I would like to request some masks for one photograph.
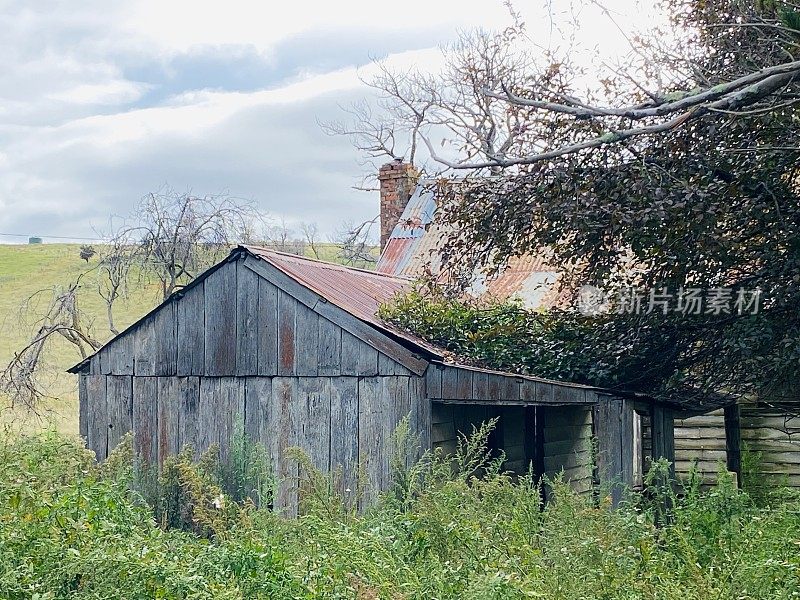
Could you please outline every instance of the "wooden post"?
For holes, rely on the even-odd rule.
[[[724,418],[726,442],[727,470],[736,474],[737,486],[741,486],[741,449],[740,426],[740,408],[738,404],[732,404],[724,408]]]
[[[633,486],[633,408],[631,403],[624,399],[615,397],[600,396],[598,404],[594,405],[593,416],[595,433],[597,440],[597,470],[600,484],[611,484],[611,496],[612,506],[617,506],[622,498],[623,488]]]

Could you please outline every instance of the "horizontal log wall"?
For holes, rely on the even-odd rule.
[[[741,427],[743,483],[749,488],[757,488],[763,486],[785,486],[800,488],[800,418],[775,409],[744,404],[741,407]]]
[[[682,419],[675,419],[675,466],[676,476],[680,479],[686,479],[695,460],[698,471],[706,484],[712,484],[716,481],[718,470],[726,468],[726,439],[723,409],[708,414]]]
[[[287,447],[298,446],[308,454],[316,467],[324,471],[341,470],[340,491],[354,500],[360,487],[357,478],[360,468],[366,474],[365,501],[370,501],[378,491],[386,489],[390,481],[390,439],[399,421],[408,414],[411,428],[419,437],[422,448],[429,446],[430,402],[424,398],[424,379],[417,377],[400,376],[374,377],[205,377],[82,375],[80,388],[81,404],[86,407],[81,427],[90,447],[102,461],[127,431],[134,431],[134,449],[148,464],[163,464],[165,457],[176,453],[186,445],[192,445],[199,453],[213,444],[219,444],[223,461],[227,456],[238,421],[248,436],[264,445],[281,482],[275,502],[275,507],[291,515],[297,512],[297,465],[284,455]]]
[[[545,474],[552,479],[563,473],[564,479],[570,482],[573,488],[580,493],[587,493],[592,491],[592,472],[593,468],[591,452],[592,438],[592,407],[564,407],[544,407],[544,464]]]

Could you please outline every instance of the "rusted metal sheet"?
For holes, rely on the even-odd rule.
[[[423,180],[416,188],[379,259],[376,270],[386,274],[414,278],[427,273],[445,278],[441,257],[451,230],[446,224],[436,221],[437,202],[435,180]],[[498,299],[517,298],[530,307],[552,306],[560,301],[554,287],[557,277],[557,270],[550,265],[545,256],[526,255],[513,258],[499,273],[489,276],[479,270],[475,271],[474,282],[469,291],[476,296],[487,295]]]

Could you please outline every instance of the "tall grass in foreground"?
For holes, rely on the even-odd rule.
[[[563,481],[550,481],[552,501],[542,508],[540,489],[530,476],[512,480],[485,451],[486,428],[462,443],[456,459],[428,455],[421,461],[393,460],[394,486],[369,511],[360,515],[338,497],[334,479],[316,471],[298,454],[304,496],[301,517],[287,521],[251,499],[251,484],[238,479],[239,503],[223,490],[225,479],[211,452],[197,465],[188,453],[171,461],[152,485],[149,506],[133,488],[134,466],[122,451],[100,468],[75,440],[52,434],[0,440],[0,598],[663,598],[796,598],[800,592],[800,499],[784,496],[779,504],[756,505],[727,478],[706,493],[693,485],[677,497],[664,485],[631,497],[620,510],[610,511],[605,500],[576,496]]]

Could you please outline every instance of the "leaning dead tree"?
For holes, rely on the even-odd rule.
[[[9,400],[12,407],[19,406],[36,411],[41,401],[47,394],[41,383],[40,375],[50,346],[58,340],[63,340],[73,347],[82,359],[103,345],[92,335],[90,323],[86,315],[79,309],[77,292],[80,287],[80,278],[63,289],[55,288],[38,292],[26,300],[26,308],[28,312],[34,311],[42,315],[35,320],[35,331],[25,346],[16,352],[13,358],[0,373],[0,390]],[[46,298],[45,309],[40,311],[41,301]]]

